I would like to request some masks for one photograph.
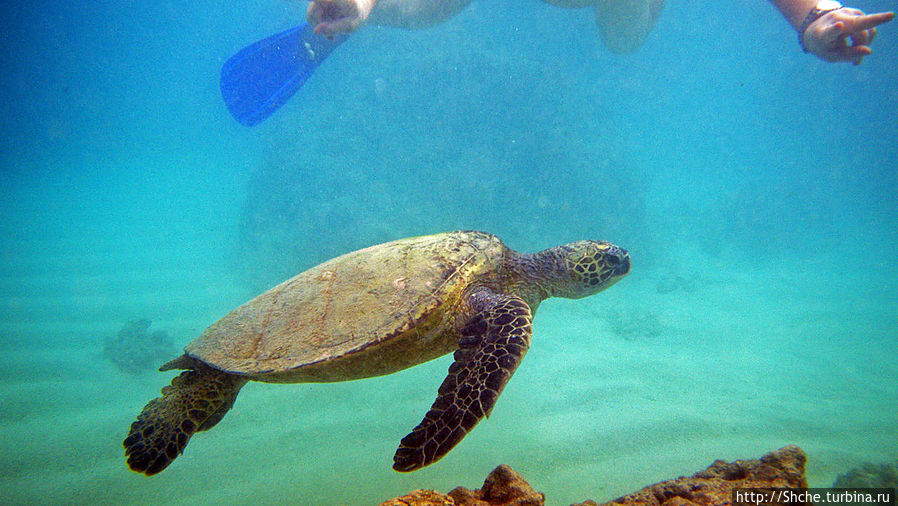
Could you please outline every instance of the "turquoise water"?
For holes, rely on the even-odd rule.
[[[0,174],[0,503],[223,503],[372,504],[417,488],[477,487],[493,466],[509,463],[555,504],[612,498],[654,482],[702,469],[715,459],[752,458],[792,442],[809,453],[808,481],[824,487],[853,465],[898,458],[898,259],[898,24],[883,26],[870,59],[859,67],[826,64],[800,52],[790,28],[767,2],[713,2],[670,2],[645,46],[635,56],[612,55],[600,44],[590,11],[566,11],[531,2],[477,2],[449,23],[421,32],[369,27],[344,42],[285,107],[258,127],[244,128],[229,117],[217,91],[219,66],[243,45],[298,23],[306,5],[293,2],[220,3],[40,2],[3,6],[2,144]],[[608,239],[631,250],[633,273],[608,291],[583,301],[551,300],[539,307],[532,348],[491,415],[440,462],[411,474],[394,473],[391,458],[399,441],[425,414],[450,363],[449,356],[384,378],[326,385],[247,385],[228,416],[214,430],[198,435],[167,471],[149,479],[128,471],[120,444],[137,412],[169,382],[172,373],[122,371],[104,353],[104,344],[132,319],[147,318],[179,349],[225,313],[269,286],[335,255],[387,240],[455,229],[481,229],[496,233],[514,250],[533,251],[581,238]],[[871,12],[895,7],[888,1],[868,1],[859,6]]]

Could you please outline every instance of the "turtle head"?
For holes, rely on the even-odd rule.
[[[554,253],[556,266],[560,271],[553,281],[551,291],[554,296],[576,299],[595,294],[609,287],[629,273],[630,267],[629,253],[624,249],[609,242],[585,240],[556,247],[546,251]]]

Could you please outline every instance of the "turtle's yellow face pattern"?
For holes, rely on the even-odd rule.
[[[574,299],[592,295],[612,285],[629,272],[630,268],[630,262],[629,253],[624,249],[609,242],[585,240],[567,244],[562,247],[566,250],[565,261],[566,267],[573,281],[569,286],[556,295]]]

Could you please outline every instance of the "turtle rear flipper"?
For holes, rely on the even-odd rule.
[[[185,371],[171,381],[171,385],[162,389],[162,396],[149,402],[131,425],[129,434],[123,443],[129,467],[134,471],[150,476],[160,472],[182,453],[190,437],[196,432],[210,429],[223,417],[233,404],[241,387],[246,383],[247,379],[198,365],[194,370]]]
[[[394,470],[404,472],[413,471],[439,460],[464,438],[482,418],[489,415],[504,387],[520,363],[529,347],[532,330],[532,314],[529,306],[520,297],[479,290],[468,299],[474,315],[461,332],[460,347],[454,354],[455,361],[449,369],[448,375],[440,387],[437,398],[421,423],[402,439],[394,457]]]

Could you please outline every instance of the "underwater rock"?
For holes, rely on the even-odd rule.
[[[609,305],[605,312],[605,317],[613,335],[629,341],[640,341],[653,340],[670,333],[668,328],[654,311],[638,308],[621,308]]]
[[[448,493],[457,505],[474,506],[500,505],[505,506],[542,506],[546,500],[544,494],[537,492],[516,472],[504,464],[497,467],[489,474],[480,490],[470,490],[459,486]]]
[[[648,255],[663,248],[647,247],[652,237],[647,233],[645,195],[651,171],[591,136],[581,141],[583,131],[595,131],[594,123],[575,114],[559,122],[552,113],[546,120],[558,127],[558,131],[533,130],[533,118],[520,117],[520,129],[513,134],[508,131],[507,107],[496,117],[485,113],[477,100],[478,117],[502,119],[502,127],[473,130],[462,112],[440,116],[440,121],[451,118],[458,121],[455,129],[427,128],[416,115],[399,115],[393,119],[399,132],[415,131],[411,138],[389,130],[348,128],[338,139],[331,135],[311,136],[282,132],[266,143],[273,147],[252,160],[234,244],[222,245],[233,252],[230,261],[236,281],[250,291],[261,292],[310,267],[350,251],[404,237],[465,229],[500,230],[508,243],[523,250],[538,249],[575,237],[624,238],[633,249],[641,251],[640,265],[646,265]],[[438,102],[460,104],[446,101],[445,90],[440,90]],[[401,81],[389,81],[390,88],[403,89]]]
[[[403,496],[386,501],[380,504],[380,506],[443,506],[456,504],[448,495],[437,492],[433,490],[427,490],[419,489]]]
[[[718,459],[706,469],[691,476],[661,482],[609,502],[604,505],[648,506],[711,505],[732,503],[732,491],[737,488],[807,488],[805,473],[806,455],[798,446],[790,445],[765,455],[758,460],[737,460],[731,463]],[[595,501],[587,501],[574,506],[583,506],[596,505]]]
[[[375,198],[387,192],[372,185],[366,186],[364,191],[338,191],[334,188],[355,188],[344,171],[328,174],[326,178],[315,171],[304,170],[301,159],[290,159],[295,155],[290,151],[290,157],[277,157],[258,167],[247,184],[245,201],[240,216],[236,254],[232,260],[237,280],[245,284],[251,291],[261,292],[308,268],[344,253],[401,237],[401,230],[393,228],[383,214],[382,203]]]
[[[457,487],[447,494],[443,494],[430,490],[417,490],[407,495],[384,502],[379,506],[443,506],[447,505],[466,506],[543,506],[545,502],[544,494],[536,492],[520,475],[508,466],[503,464],[495,468],[488,476],[480,490],[470,490],[463,487]]]
[[[177,354],[165,330],[157,330],[151,333],[147,331],[151,325],[151,319],[137,319],[126,323],[116,335],[107,337],[104,341],[103,356],[124,372],[135,374],[145,371],[154,370],[162,363]]]
[[[898,461],[888,464],[885,463],[877,465],[872,463],[865,463],[844,473],[839,475],[832,485],[835,488],[898,488]]]
[[[664,481],[606,503],[601,506],[674,506],[732,504],[732,491],[736,488],[806,488],[805,467],[807,457],[799,447],[791,445],[764,455],[758,460],[715,461],[706,469],[691,476]],[[545,502],[544,494],[536,492],[521,476],[506,465],[500,465],[491,472],[480,490],[469,490],[459,486],[446,494],[428,490],[417,490],[407,495],[384,502],[379,506],[443,506],[447,505],[468,506],[542,506]],[[595,501],[588,500],[571,506],[599,506]]]
[[[656,292],[660,294],[668,294],[680,291],[687,293],[693,293],[697,288],[699,281],[695,275],[684,275],[671,271],[663,271],[657,276],[656,287]]]

